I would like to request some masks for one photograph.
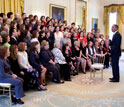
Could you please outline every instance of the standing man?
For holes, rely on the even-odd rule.
[[[113,78],[110,78],[110,82],[119,82],[120,81],[119,68],[119,58],[121,55],[121,36],[119,32],[118,31],[118,27],[119,29],[118,25],[114,24],[112,27],[112,32],[114,33],[111,44],[111,50],[112,64],[112,68]]]

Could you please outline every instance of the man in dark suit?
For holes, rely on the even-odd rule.
[[[110,78],[110,82],[119,82],[120,81],[119,68],[119,59],[121,55],[121,36],[119,32],[118,31],[118,27],[119,29],[118,25],[114,24],[112,27],[112,32],[114,33],[111,43],[111,52],[112,64],[112,68],[113,78]]]

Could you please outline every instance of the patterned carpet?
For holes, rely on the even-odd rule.
[[[51,82],[49,82],[47,87],[48,89],[49,90],[45,92],[33,91],[29,91],[25,93],[26,95],[23,99],[25,102],[25,104],[21,106],[19,105],[13,106],[16,107],[123,107],[124,105],[124,69],[123,64],[124,66],[124,61],[120,61],[120,69],[121,81],[118,83],[111,83],[110,84],[109,79],[111,76],[111,68],[107,69],[104,70],[104,78],[102,81],[100,77],[100,72],[96,72],[96,78],[92,79],[88,78],[90,77],[90,74],[88,72],[86,75],[81,73],[79,75],[72,77],[72,82],[66,82],[63,84],[55,84]],[[0,107],[7,107],[9,106],[9,102],[8,98],[4,98],[0,97]]]

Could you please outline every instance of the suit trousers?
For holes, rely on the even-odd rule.
[[[113,55],[112,56],[112,71],[114,80],[119,81],[120,80],[119,69],[119,56]]]

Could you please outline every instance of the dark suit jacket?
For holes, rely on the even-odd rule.
[[[40,68],[41,62],[40,64],[39,54],[38,53],[34,51],[30,51],[29,54],[29,61],[32,67],[36,69],[38,71],[42,71],[41,66]]]
[[[10,44],[13,45],[18,45],[18,41],[16,39],[12,38],[10,38]]]
[[[113,36],[113,38],[111,42],[111,55],[114,56],[112,55],[117,56],[121,56],[121,36],[119,32],[117,31]]]
[[[6,78],[12,78],[12,76],[10,74],[6,73],[6,70],[10,70],[10,66],[7,65],[9,64],[6,64],[5,60],[2,58],[0,58],[0,81],[1,81]]]
[[[17,75],[20,76],[20,72],[22,71],[20,67],[17,59],[15,60],[14,60],[10,57],[8,57],[9,63],[11,67],[12,72]]]
[[[39,53],[41,63],[46,67],[49,67],[49,65],[53,65],[48,62],[51,60],[53,60],[54,62],[55,58],[51,51],[43,49],[41,49],[40,54]]]

